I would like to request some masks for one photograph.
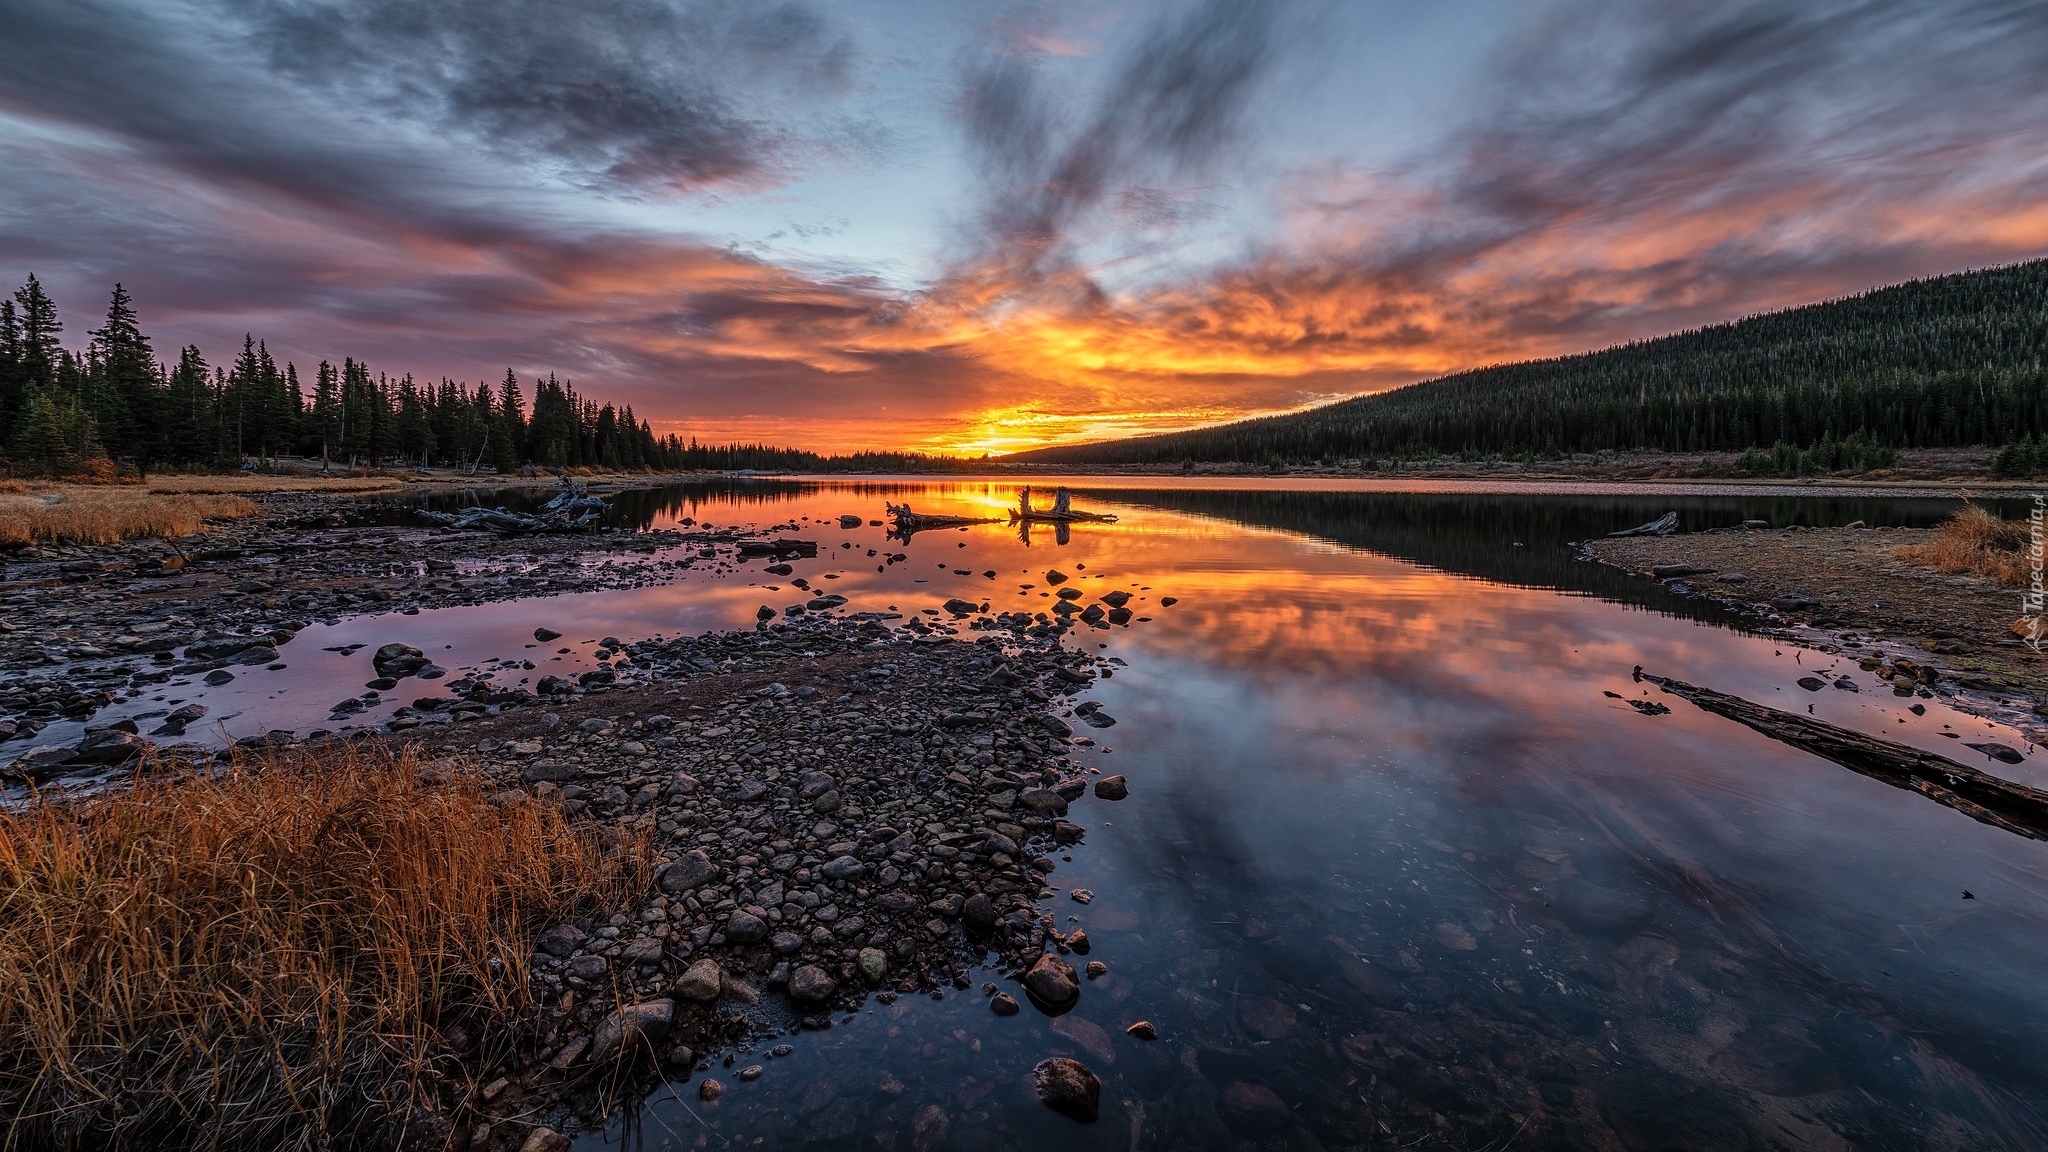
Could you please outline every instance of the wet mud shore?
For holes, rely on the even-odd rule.
[[[1867,676],[1859,688],[1943,696],[1961,710],[2017,726],[2039,742],[2048,743],[2048,718],[2036,712],[2037,705],[2048,707],[2048,658],[2022,641],[2011,629],[2022,613],[2021,591],[1978,576],[1946,574],[1897,559],[1897,549],[1929,541],[1931,529],[1754,527],[1681,534],[1592,540],[1581,545],[1582,555],[1662,582],[1675,593],[1715,600],[1759,623],[1772,634],[1856,659]]]

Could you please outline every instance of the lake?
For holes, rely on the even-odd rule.
[[[1741,522],[1926,526],[1956,506],[1949,499],[1778,488],[1377,483],[1326,492],[1283,483],[1076,480],[1075,504],[1119,518],[1062,532],[997,523],[884,539],[884,500],[930,512],[1001,516],[1017,486],[980,480],[820,481],[757,479],[687,485],[614,497],[614,527],[790,524],[821,548],[794,573],[859,610],[923,611],[957,595],[1003,610],[1048,607],[1048,567],[1094,594],[1122,587],[1140,620],[1065,638],[1123,663],[1088,693],[1116,718],[1075,759],[1129,777],[1131,799],[1075,805],[1088,836],[1051,878],[1062,929],[1083,926],[1107,969],[1068,1015],[995,1017],[979,988],[867,1006],[827,1031],[788,1035],[789,1056],[739,1055],[767,1071],[706,1106],[680,1081],[577,1148],[1097,1149],[1438,1147],[1479,1149],[2034,1148],[2048,1144],[2048,849],[1770,740],[1631,679],[1639,666],[2044,783],[2035,763],[1993,765],[1945,732],[2026,745],[2022,736],[1927,699],[1919,716],[1844,655],[1788,646],[1706,603],[1577,559],[1567,543],[1678,511],[1688,530]],[[542,624],[571,649],[528,675],[589,667],[593,640],[753,626],[756,609],[803,599],[757,562],[727,574],[687,568],[650,587],[318,624],[289,643],[290,669],[217,703],[233,734],[313,725],[368,658],[320,649],[403,638],[453,669],[520,654]],[[1079,1057],[1103,1079],[1101,1120],[1082,1127],[1037,1103],[1028,1073],[1051,1054]],[[1799,690],[1806,674],[1861,678],[1864,692]],[[1642,715],[1628,700],[1662,700],[1669,713]],[[1151,1043],[1124,1034],[1139,1019],[1157,1028]]]

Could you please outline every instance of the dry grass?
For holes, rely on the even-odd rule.
[[[351,493],[395,489],[403,486],[403,481],[394,476],[339,476],[331,478],[281,475],[275,476],[237,474],[233,475],[167,475],[151,477],[147,485],[149,491],[159,493],[204,494],[256,494],[272,492],[310,492]]]
[[[0,1147],[287,1148],[401,1145],[400,1129],[421,1135],[418,1111],[439,1078],[457,1070],[439,1052],[462,1047],[458,1028],[489,1052],[502,1053],[526,1003],[531,933],[583,901],[607,902],[646,884],[646,841],[605,839],[530,796],[502,803],[469,771],[424,771],[412,756],[332,745],[218,774],[140,774],[132,791],[76,802],[38,800],[22,811],[0,814],[0,1118]]]
[[[163,495],[134,488],[69,485],[46,485],[0,494],[0,547],[36,543],[112,544],[139,537],[177,537],[202,530],[206,520],[235,519],[256,515],[259,510],[255,504],[238,496],[204,495]]]
[[[2007,521],[1974,504],[1967,504],[1940,525],[1933,542],[1897,548],[1895,554],[1901,562],[1934,568],[1944,574],[1966,574],[1994,578],[2003,587],[2020,587],[2029,576],[2029,525],[2023,521]]]

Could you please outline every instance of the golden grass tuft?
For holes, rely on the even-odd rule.
[[[2008,521],[1976,505],[1967,504],[1940,524],[1933,540],[1927,544],[1903,546],[1894,553],[1904,563],[1932,567],[1944,574],[1967,574],[1992,578],[2003,587],[2019,587],[2029,578],[2029,525],[2022,521]]]
[[[17,546],[34,543],[110,544],[141,537],[176,537],[200,531],[207,520],[238,519],[258,514],[258,505],[238,496],[206,495],[162,495],[134,488],[51,485],[0,494],[0,546]]]
[[[518,792],[501,799],[470,769],[424,770],[414,756],[335,743],[218,773],[142,771],[130,790],[84,800],[36,799],[20,811],[0,813],[0,1117],[0,1146],[312,1148],[354,1143],[388,1147],[450,1065],[441,1056],[458,1028],[501,1055],[524,1009],[533,932],[585,902],[608,903],[646,885],[648,844],[572,825],[554,808]]]
[[[152,476],[146,485],[151,492],[177,494],[257,494],[273,492],[312,492],[351,493],[395,489],[404,486],[401,478],[385,476],[340,476],[334,477],[236,474],[232,475],[170,475]]]

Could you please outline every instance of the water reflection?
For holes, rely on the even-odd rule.
[[[2035,1147],[2042,1144],[2047,997],[2033,969],[2048,935],[2043,849],[1685,706],[1646,717],[1601,693],[1641,694],[1627,673],[1636,664],[1773,703],[1822,658],[1690,618],[1650,590],[1571,561],[1561,542],[1680,508],[1682,516],[1929,523],[1953,505],[1894,501],[1768,508],[1736,501],[1616,501],[1098,490],[1123,522],[1030,550],[1000,527],[917,536],[906,562],[875,573],[827,550],[809,574],[837,571],[855,609],[882,598],[914,608],[973,587],[1000,609],[1043,603],[1043,567],[1054,562],[1093,594],[1124,587],[1144,623],[1079,636],[1129,664],[1090,692],[1122,721],[1087,758],[1132,780],[1130,801],[1076,806],[1089,840],[1053,880],[1095,892],[1092,904],[1055,901],[1063,926],[1084,925],[1108,971],[1065,1017],[993,1017],[978,992],[873,1006],[836,1029],[795,1039],[795,1052],[710,1107],[666,1091],[584,1146],[894,1148],[1486,1148]],[[1939,725],[1969,722],[1937,705],[1918,718],[1876,693],[1799,695],[1822,718],[1948,753]],[[1027,1073],[1048,1054],[1081,1058],[1105,1081],[1101,1122],[1081,1128],[1036,1104]],[[963,514],[1008,501],[1008,488],[954,483],[919,490],[919,507]],[[777,514],[822,521],[876,493],[829,485],[786,497]],[[1159,1030],[1150,1044],[1124,1034],[1140,1018]]]

